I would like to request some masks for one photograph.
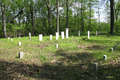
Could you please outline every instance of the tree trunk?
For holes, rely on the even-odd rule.
[[[6,32],[6,28],[5,15],[4,6],[2,0],[1,3],[1,7],[2,13],[2,17],[3,29],[4,37],[6,38],[7,37]]]
[[[83,14],[83,0],[81,2],[81,21],[82,31],[84,31],[84,25]]]
[[[110,27],[110,34],[113,34],[114,32],[114,9],[113,11],[114,0],[110,0],[110,16],[111,20],[110,24],[111,22]]]
[[[89,18],[89,29],[91,32],[91,1],[89,0],[90,2],[90,7]]]
[[[59,0],[57,0],[57,31],[59,34]]]
[[[68,8],[69,10],[68,4],[68,0],[66,0],[66,28],[68,28]]]

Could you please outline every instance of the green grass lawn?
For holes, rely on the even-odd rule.
[[[115,80],[120,79],[120,44],[119,44],[114,52],[111,51],[111,48],[120,41],[120,36],[115,36],[97,35],[99,36],[94,36],[87,40],[87,36],[73,37],[69,37],[68,39],[64,39],[62,40],[59,36],[59,40],[55,40],[55,36],[53,36],[53,41],[52,39],[51,41],[49,36],[43,37],[43,41],[39,41],[39,37],[32,37],[30,41],[28,37],[14,38],[13,37],[13,41],[10,41],[10,39],[1,38],[0,41],[0,80],[27,80],[99,80]],[[94,71],[93,69],[93,65],[96,61],[98,64],[98,71]],[[24,56],[23,59],[19,59],[18,54],[19,56],[19,52],[24,52]],[[104,61],[103,58],[104,55],[107,55],[107,61]],[[21,46],[18,46],[18,42],[21,42]],[[58,48],[55,47],[55,44],[58,44]],[[86,38],[85,40],[82,38]]]

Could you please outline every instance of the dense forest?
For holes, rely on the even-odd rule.
[[[119,16],[120,0],[0,0],[0,37],[9,37],[28,36],[28,33],[31,32],[32,34],[32,36],[38,36],[39,34],[43,34],[44,36],[52,34],[55,35],[55,32],[60,32],[65,30],[65,28],[69,28],[69,32],[72,34],[77,35],[78,31],[84,32],[89,30],[90,31],[104,31],[111,34],[117,33],[117,35],[120,31],[120,21]],[[106,21],[107,22],[101,22],[100,19],[100,15],[104,13],[99,12],[101,11],[100,10],[103,5],[105,9],[104,9],[107,14]],[[93,18],[94,16],[94,14],[98,14],[98,18]],[[96,12],[94,9],[94,8],[98,10]]]

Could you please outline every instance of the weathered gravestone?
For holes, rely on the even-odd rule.
[[[10,39],[10,37],[7,38]]]
[[[29,40],[31,40],[31,33],[29,31]]]
[[[104,61],[108,60],[107,59],[107,55],[104,55],[103,58]]]
[[[66,38],[68,38],[69,34],[69,30],[68,32],[69,28],[66,28]]]
[[[111,49],[113,53],[113,48],[111,48]]]
[[[78,36],[80,36],[80,31],[78,31]]]
[[[42,41],[42,34],[39,34],[39,41]]]
[[[52,40],[52,35],[50,35],[50,40]]]
[[[12,41],[13,41],[13,39],[9,39]]]
[[[24,54],[22,53],[24,52],[20,52],[19,54],[19,58],[22,59]]]
[[[94,71],[97,71],[98,69],[98,63],[94,63],[93,66]]]
[[[21,44],[21,42],[18,42],[19,47]]]
[[[98,33],[96,30],[96,35],[97,37],[97,33]]]
[[[58,48],[58,44],[54,45],[57,47],[55,48]]]
[[[62,30],[61,34],[61,38],[64,39],[64,32]]]
[[[88,40],[90,37],[90,31],[88,31]]]
[[[58,40],[59,35],[57,31],[56,34],[56,40]]]

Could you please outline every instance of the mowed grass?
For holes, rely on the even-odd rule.
[[[39,41],[39,37],[37,36],[31,38],[31,40],[30,41],[28,37],[15,38],[14,37],[12,42],[10,39],[1,38],[0,41],[0,79],[11,80],[23,80],[21,79],[30,80],[83,80],[97,80],[97,79],[101,80],[116,79],[120,79],[120,52],[120,44],[119,44],[114,52],[111,51],[111,48],[120,41],[120,37],[118,36],[113,36],[99,35],[97,36],[91,36],[90,39],[87,39],[87,36],[82,36],[78,37],[74,36],[75,37],[70,37],[67,39],[62,39],[59,36],[59,40],[55,40],[55,35],[51,41],[49,36],[43,37],[43,41]],[[96,61],[98,64],[98,71],[94,71],[93,69],[93,65]],[[18,54],[19,56],[19,52],[24,52],[24,56],[23,59],[19,59]],[[107,55],[107,61],[104,61],[103,58],[104,55]],[[18,46],[18,42],[21,42],[21,46]],[[58,44],[59,48],[56,48],[55,44]]]

